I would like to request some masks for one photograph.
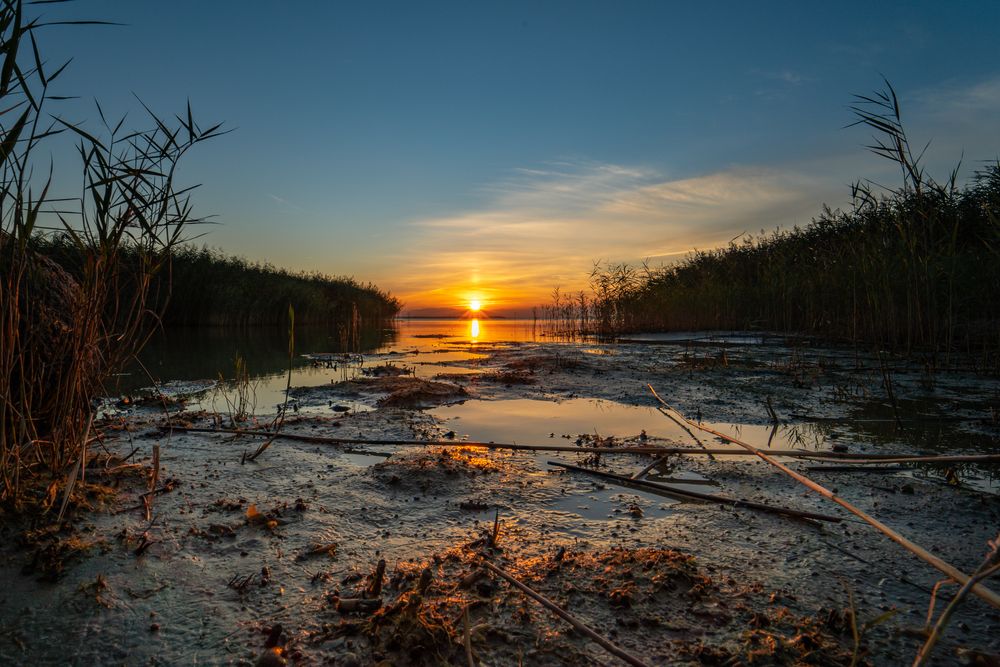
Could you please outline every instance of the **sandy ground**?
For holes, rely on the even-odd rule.
[[[147,518],[139,494],[146,490],[144,472],[90,473],[90,510],[77,509],[63,528],[3,521],[0,659],[4,664],[145,665],[236,664],[468,664],[466,641],[477,665],[613,664],[618,660],[499,578],[481,571],[484,559],[506,570],[648,664],[850,664],[853,653],[869,664],[907,664],[917,650],[937,572],[861,522],[757,460],[674,456],[648,479],[679,479],[693,489],[844,517],[843,522],[816,524],[732,506],[678,501],[546,465],[548,460],[594,465],[585,454],[375,446],[350,454],[340,446],[277,440],[253,463],[240,460],[260,442],[223,434],[162,433],[163,416],[150,408],[133,408],[107,447],[148,465],[154,443],[161,451],[160,487]],[[695,343],[650,341],[611,345],[530,343],[448,348],[442,362],[421,354],[419,374],[379,373],[292,392],[300,414],[289,413],[286,433],[368,439],[479,439],[473,407],[498,417],[489,439],[526,441],[531,435],[517,418],[504,418],[505,406],[542,403],[555,412],[594,398],[611,403],[636,427],[594,434],[588,424],[532,439],[539,444],[693,444],[667,417],[656,434],[630,410],[651,410],[647,382],[681,412],[766,444],[769,402],[785,425],[771,444],[871,453],[996,452],[1000,382],[971,370],[930,374],[919,364],[892,363],[888,372],[897,407],[893,410],[879,362],[846,349],[817,348],[802,342],[724,340]],[[812,477],[966,572],[975,569],[1000,526],[1000,502],[988,472],[965,467],[879,472],[808,472]],[[972,598],[953,619],[934,664],[975,664],[978,653],[1000,653],[1000,613]],[[640,455],[601,455],[599,469],[631,475],[650,461]],[[211,428],[220,419],[204,411],[172,415],[172,423]],[[373,571],[385,560],[384,584],[375,596]],[[851,625],[865,633],[856,647]]]

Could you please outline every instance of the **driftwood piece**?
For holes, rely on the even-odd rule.
[[[592,475],[626,486],[630,486],[660,494],[688,499],[693,499],[736,507],[741,507],[790,516],[798,518],[838,523],[842,521],[841,517],[786,508],[714,494],[707,494],[648,481],[635,479],[622,475],[596,470],[559,462],[549,461],[549,465]]]
[[[509,582],[531,598],[557,615],[572,625],[577,631],[593,640],[610,653],[630,665],[637,667],[647,667],[646,663],[639,659],[605,638],[564,609],[535,591],[502,569],[485,560],[483,566]]]
[[[758,456],[804,486],[842,507],[878,530],[895,542],[922,560],[963,585],[970,581],[970,577],[952,565],[902,535],[898,532],[804,475],[792,470],[769,454],[748,443],[705,426],[691,421],[678,412],[679,416],[692,426],[737,445]],[[996,608],[1000,608],[1000,595],[982,585],[973,583],[972,591]],[[651,385],[647,385],[653,395],[658,396]]]

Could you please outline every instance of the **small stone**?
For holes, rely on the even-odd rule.
[[[157,633],[160,629],[160,624],[155,622],[150,625],[150,632]]]

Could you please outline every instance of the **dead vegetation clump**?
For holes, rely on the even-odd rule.
[[[389,394],[377,402],[380,407],[392,407],[413,408],[426,407],[453,402],[466,398],[468,394],[465,389],[457,385],[443,382],[425,380],[420,378],[399,376],[375,378],[361,381],[362,386],[370,390]]]
[[[408,375],[413,375],[412,370],[398,366],[391,363],[387,363],[363,370],[362,372],[365,376],[378,378],[381,377],[396,377]]]
[[[36,577],[39,581],[56,582],[61,578],[69,566],[82,560],[93,549],[104,544],[101,540],[84,537],[80,531],[74,528],[61,528],[55,524],[43,528],[26,530],[21,533],[18,540],[21,547],[31,553],[22,569],[22,574]]]
[[[479,447],[456,447],[452,448],[430,449],[407,455],[395,455],[386,461],[375,464],[371,469],[373,474],[385,484],[395,487],[417,488],[423,491],[451,481],[499,472],[505,469],[504,463],[490,457]]]
[[[463,387],[446,382],[427,380],[409,375],[400,374],[355,379],[321,387],[294,388],[290,395],[300,399],[312,399],[332,393],[356,397],[368,394],[384,394],[377,402],[378,407],[386,407],[420,409],[465,400],[469,395]]]
[[[866,649],[859,643],[853,643],[849,611],[822,610],[815,616],[801,616],[791,613],[787,608],[779,606],[752,613],[748,622],[749,628],[743,631],[738,645],[683,641],[676,643],[681,655],[705,665],[775,665],[786,666],[815,665],[829,667],[841,667],[873,664],[865,657]]]
[[[392,604],[380,608],[369,620],[364,630],[371,640],[373,650],[376,654],[389,657],[389,664],[402,665],[440,664],[449,662],[452,657],[457,656],[461,643],[455,620],[455,612],[459,610],[460,600],[430,590],[433,578],[431,568],[422,568],[418,576],[411,572],[398,574],[389,585],[407,589]]]
[[[335,637],[353,637],[358,657],[378,665],[499,664],[598,664],[604,657],[588,639],[494,574],[485,562],[495,561],[522,582],[598,630],[601,634],[653,664],[678,663],[732,665],[835,665],[864,664],[864,649],[853,644],[849,612],[821,612],[816,616],[798,616],[766,597],[761,586],[719,585],[700,570],[692,556],[667,548],[615,548],[604,551],[559,551],[529,558],[504,557],[504,541],[484,546],[481,540],[434,555],[428,562],[400,562],[383,589],[380,568],[370,578],[357,575],[343,581],[357,590],[334,591],[329,598],[342,617],[339,624],[328,624],[312,639],[318,644]]]
[[[153,278],[168,273],[173,252],[187,239],[186,228],[205,220],[194,216],[190,203],[191,188],[176,186],[178,165],[193,146],[221,133],[219,124],[203,130],[193,118],[190,105],[172,128],[151,112],[146,130],[130,132],[100,112],[102,128],[93,133],[49,113],[45,102],[54,98],[50,86],[70,62],[54,63],[41,56],[35,36],[42,27],[53,24],[84,25],[94,21],[48,21],[35,14],[30,2],[11,0],[0,5],[0,48],[5,56],[0,78],[0,124],[3,128],[0,160],[0,339],[0,503],[18,510],[30,505],[51,475],[65,476],[69,488],[83,470],[93,424],[95,399],[104,393],[104,382],[131,361],[151,335],[162,311]],[[53,173],[66,171],[64,166],[39,174],[39,153],[46,154],[45,141],[62,132],[72,135],[79,148],[82,196],[70,199],[54,197],[51,192],[66,187],[53,181]]]

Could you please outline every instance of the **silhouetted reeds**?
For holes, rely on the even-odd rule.
[[[175,170],[187,150],[220,132],[218,124],[202,130],[189,109],[173,123],[150,114],[150,130],[122,133],[122,122],[108,123],[98,106],[104,127],[99,136],[52,116],[45,109],[51,84],[65,68],[48,66],[40,54],[34,34],[48,23],[26,19],[21,1],[5,0],[0,5],[0,250],[0,504],[18,506],[23,500],[35,500],[50,508],[58,495],[68,498],[79,471],[83,470],[93,419],[93,401],[105,379],[132,359],[155,325],[157,297],[154,285],[168,265],[171,250],[183,241],[186,227],[199,221],[192,213],[187,190],[175,185]],[[54,199],[49,195],[52,169],[36,169],[34,156],[47,137],[61,132],[71,133],[78,142],[84,194],[78,199]],[[74,265],[63,265],[36,251],[38,236],[56,231],[65,247],[73,249]]]
[[[904,184],[892,191],[877,191],[867,183],[855,184],[853,210],[836,212],[827,208],[809,225],[736,240],[724,248],[693,252],[676,265],[639,272],[624,266],[598,267],[593,276],[593,319],[596,332],[608,334],[639,330],[750,329],[809,333],[906,353],[918,351],[996,351],[1000,346],[1000,161],[978,171],[970,184],[959,188],[954,172],[943,185],[925,175],[918,155],[912,154],[900,120],[895,94],[889,85],[884,91],[857,100],[857,122],[877,131],[872,150],[900,164]]]
[[[331,276],[317,272],[291,272],[266,263],[252,262],[240,257],[229,256],[216,249],[183,245],[171,249],[169,269],[155,276],[152,283],[156,310],[161,313],[164,328],[183,326],[224,326],[231,327],[282,325],[286,323],[289,305],[293,306],[299,325],[331,325],[343,329],[344,336],[357,338],[356,329],[362,326],[379,324],[395,316],[400,308],[399,300],[372,284],[362,284],[349,277]],[[63,267],[77,264],[75,247],[59,237],[33,240],[38,253],[57,260]],[[130,265],[140,259],[126,252],[122,260]]]

